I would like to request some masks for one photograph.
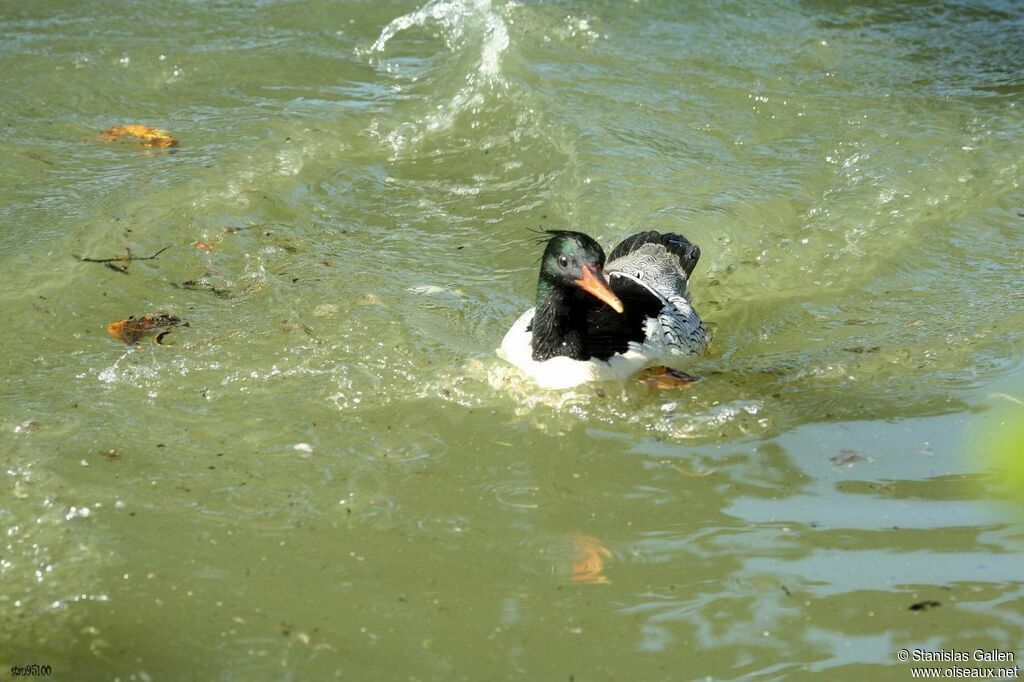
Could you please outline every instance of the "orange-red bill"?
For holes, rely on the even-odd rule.
[[[587,266],[583,266],[583,274],[581,278],[575,281],[576,284],[589,293],[604,302],[619,313],[622,313],[624,309],[623,305],[619,298],[614,294],[601,272],[592,270]]]

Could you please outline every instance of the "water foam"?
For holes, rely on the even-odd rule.
[[[369,51],[383,54],[389,41],[398,33],[413,27],[425,27],[430,23],[435,23],[441,28],[446,47],[453,52],[463,49],[466,43],[465,36],[476,25],[482,25],[482,37],[479,70],[479,74],[489,79],[499,78],[502,55],[509,45],[509,35],[507,26],[502,16],[493,8],[491,0],[433,0],[421,8],[392,20],[383,30]]]
[[[450,129],[459,115],[467,111],[475,111],[485,103],[487,92],[493,88],[506,86],[501,69],[503,56],[510,44],[508,26],[501,10],[495,7],[490,0],[432,0],[418,9],[394,19],[383,29],[375,42],[363,54],[384,53],[389,43],[398,33],[413,28],[437,27],[449,53],[460,54],[472,49],[480,51],[475,70],[466,74],[464,83],[447,102],[436,105],[434,109],[420,119],[402,124],[387,134],[381,135],[397,155],[406,145],[418,143],[428,135]],[[398,85],[395,89],[401,92],[404,88]]]

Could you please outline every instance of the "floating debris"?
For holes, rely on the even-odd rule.
[[[15,433],[29,432],[37,430],[39,426],[39,422],[33,419],[25,421],[18,425],[13,428]]]
[[[607,584],[610,580],[603,574],[605,560],[612,557],[611,550],[599,540],[590,536],[577,533],[572,536],[577,548],[578,554],[572,561],[571,578],[572,582],[588,584]]]
[[[206,291],[212,293],[217,296],[223,298],[229,298],[233,296],[233,292],[229,289],[221,289],[204,279],[198,280],[187,280],[180,283],[181,284],[172,282],[171,285],[175,288],[194,291]]]
[[[638,375],[641,379],[650,386],[657,389],[666,389],[683,388],[688,386],[698,378],[684,372],[663,366],[656,366],[644,370]]]
[[[173,327],[190,325],[176,316],[162,313],[155,315],[147,315],[140,318],[131,317],[111,323],[107,326],[107,330],[112,336],[128,345],[136,344],[141,338],[156,333],[155,343],[161,344],[164,337],[169,334]]]
[[[446,288],[434,285],[415,285],[407,288],[407,291],[414,294],[425,295],[437,295],[447,293],[450,291]]]
[[[177,147],[178,142],[168,131],[141,124],[125,124],[127,125],[116,126],[105,130],[100,133],[101,137],[107,141],[114,141],[126,137],[135,137],[141,146],[163,148]]]
[[[842,448],[838,454],[829,459],[837,466],[845,466],[850,467],[859,461],[866,460],[867,458],[859,452],[851,448]]]
[[[103,264],[107,267],[117,272],[124,274],[128,274],[128,267],[132,261],[143,261],[154,260],[171,246],[166,246],[149,256],[143,257],[133,256],[130,249],[126,247],[124,255],[107,258],[95,258],[83,257],[73,253],[72,256],[76,261]],[[124,265],[116,265],[116,263],[124,263]]]

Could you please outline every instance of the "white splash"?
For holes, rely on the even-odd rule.
[[[492,78],[499,77],[502,53],[509,47],[509,34],[504,19],[493,9],[491,0],[433,0],[417,10],[392,20],[384,29],[370,48],[371,52],[383,53],[389,41],[398,33],[413,27],[423,27],[430,23],[437,23],[441,29],[448,50],[455,51],[464,48],[466,31],[476,23],[482,23],[483,29],[479,74]]]
[[[400,32],[416,27],[435,27],[439,29],[447,49],[454,54],[470,49],[478,44],[479,56],[476,70],[466,74],[464,83],[447,102],[437,104],[422,119],[401,124],[396,129],[381,135],[397,155],[406,145],[417,143],[427,136],[450,129],[459,115],[466,111],[477,112],[485,103],[487,90],[496,86],[502,87],[506,85],[501,75],[502,58],[510,44],[508,27],[502,12],[494,6],[490,0],[432,0],[418,9],[393,20],[383,29],[375,42],[363,54],[384,53],[390,41]],[[389,73],[394,73],[391,66],[384,68]],[[402,86],[396,86],[396,90],[401,91]]]

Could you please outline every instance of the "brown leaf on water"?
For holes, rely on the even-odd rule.
[[[188,323],[173,315],[161,313],[156,315],[148,315],[138,318],[132,317],[111,323],[107,327],[107,331],[115,338],[129,345],[134,344],[147,335],[156,334],[158,344],[169,333],[173,327],[182,326],[188,326]]]
[[[646,383],[655,389],[666,390],[685,388],[697,379],[697,378],[682,371],[663,366],[658,366],[644,369],[638,376]]]
[[[611,551],[599,540],[590,536],[574,532],[572,536],[577,548],[577,555],[573,558],[571,578],[572,582],[587,584],[606,584],[610,581],[603,573],[606,559],[613,557]]]
[[[141,146],[163,148],[177,147],[178,142],[168,131],[141,124],[125,124],[127,125],[116,126],[105,130],[100,133],[101,137],[107,141],[114,141],[126,137],[135,137]]]

